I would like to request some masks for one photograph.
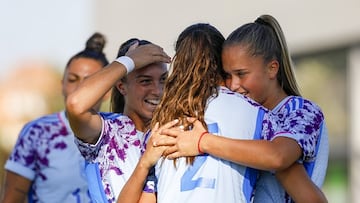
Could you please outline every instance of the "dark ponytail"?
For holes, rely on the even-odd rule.
[[[100,62],[103,66],[104,67],[109,64],[109,62],[103,52],[104,47],[106,43],[105,37],[101,34],[99,33],[95,33],[87,40],[85,49],[72,57],[71,57],[66,66],[67,67],[68,67],[72,60],[79,58],[88,58],[93,59]]]

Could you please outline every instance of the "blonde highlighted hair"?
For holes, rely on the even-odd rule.
[[[246,24],[238,28],[232,32],[224,42],[224,48],[231,46],[236,46],[240,45],[247,48],[250,54],[254,56],[262,56],[265,63],[275,59],[279,62],[280,66],[277,75],[277,80],[279,84],[285,92],[289,95],[301,96],[298,86],[294,72],[293,65],[288,49],[284,34],[277,20],[273,16],[269,15],[262,15],[255,20],[255,22]]]
[[[209,24],[203,23],[199,23],[187,27],[178,37],[175,48],[175,55],[171,64],[172,72],[165,82],[163,94],[161,101],[157,108],[154,112],[151,124],[151,129],[157,121],[162,125],[176,118],[181,118],[185,116],[196,117],[206,126],[204,119],[204,115],[208,98],[217,95],[217,88],[222,79],[223,72],[221,66],[221,55],[222,45],[225,39],[217,29]]]

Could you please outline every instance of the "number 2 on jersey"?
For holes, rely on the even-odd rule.
[[[196,187],[207,188],[214,188],[216,179],[212,178],[208,178],[200,177],[193,179],[196,174],[205,162],[208,157],[207,153],[206,155],[197,156],[194,161],[193,165],[189,167],[182,177],[181,180],[181,191],[187,191],[195,189]],[[208,124],[208,131],[213,134],[218,133],[218,125],[215,123],[211,123],[213,124]]]

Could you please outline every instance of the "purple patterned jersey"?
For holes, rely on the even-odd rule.
[[[136,130],[135,126],[131,119],[125,115],[114,113],[101,113],[103,125],[101,134],[96,144],[91,144],[85,143],[80,140],[75,140],[81,153],[85,158],[88,163],[86,168],[89,184],[91,198],[96,202],[115,202],[122,188],[131,175],[144,149],[142,139],[143,133]]]
[[[85,162],[74,142],[74,136],[70,128],[64,112],[48,115],[37,119],[26,124],[20,133],[16,144],[10,156],[5,165],[5,169],[18,174],[28,179],[32,182],[28,197],[28,202],[55,202],[61,203],[66,202],[72,203],[91,202],[88,192],[88,188],[85,175]]]
[[[303,152],[302,161],[313,161],[316,156],[315,148],[319,137],[320,136],[321,126],[324,120],[323,114],[321,110],[317,105],[310,101],[299,97],[294,96],[290,96],[286,98],[271,111],[269,115],[270,119],[266,120],[271,122],[264,123],[264,129],[262,135],[262,139],[268,140],[272,140],[279,136],[288,137],[296,140]]]
[[[262,139],[268,140],[272,140],[280,136],[287,137],[295,140],[299,145],[302,150],[302,156],[298,162],[303,163],[304,167],[314,183],[319,187],[322,186],[326,173],[327,168],[329,151],[327,131],[323,114],[319,106],[312,102],[301,97],[295,96],[289,96],[277,105],[269,114],[270,119],[263,123],[263,130]],[[254,202],[273,203],[292,202],[291,198],[286,193],[284,189],[277,180],[272,172],[262,171],[258,180],[254,198]]]

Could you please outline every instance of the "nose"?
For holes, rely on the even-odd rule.
[[[241,87],[240,80],[235,77],[231,77],[231,78],[226,79],[226,86],[231,90],[235,92],[237,92]]]
[[[161,96],[163,92],[163,90],[164,84],[159,82],[154,82],[152,88],[151,92],[153,92],[151,93],[157,96]]]

